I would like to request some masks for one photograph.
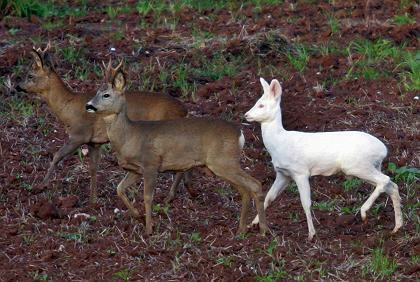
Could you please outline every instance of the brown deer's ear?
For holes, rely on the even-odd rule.
[[[50,68],[49,69],[54,71],[55,69],[55,65],[53,61],[53,59],[50,53],[49,52],[45,52],[43,55],[43,61],[46,66]]]
[[[113,88],[120,91],[124,90],[126,82],[125,80],[125,76],[122,71],[118,71],[114,77],[113,82]]]
[[[34,49],[32,50],[30,51],[32,52],[30,52],[34,60],[33,67],[36,68],[42,69],[43,67],[43,61],[41,55]]]

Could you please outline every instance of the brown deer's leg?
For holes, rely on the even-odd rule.
[[[198,196],[198,194],[197,190],[194,189],[192,185],[192,172],[193,171],[189,170],[184,173],[184,185],[189,193],[192,198],[193,196],[193,198]]]
[[[217,165],[207,167],[214,172],[213,173],[229,182],[235,187],[236,187],[241,194],[242,198],[242,206],[240,222],[238,233],[243,233],[246,229],[246,219],[247,211],[249,200],[249,196],[252,195],[256,203],[258,214],[260,218],[259,226],[261,234],[265,234],[269,230],[266,221],[265,217],[265,213],[263,205],[263,196],[261,184],[255,179],[244,172],[238,165],[234,164],[229,166],[226,162],[221,166]]]
[[[146,216],[146,234],[148,235],[152,234],[153,227],[152,218],[152,205],[154,188],[156,184],[157,176],[157,169],[153,168],[145,168],[144,171],[144,200]]]
[[[55,153],[52,161],[46,175],[45,176],[41,184],[44,188],[47,185],[52,173],[58,162],[59,162],[65,157],[74,152],[77,148],[83,144],[84,144],[84,142],[80,140],[70,139],[69,142],[68,142]]]
[[[175,179],[171,187],[168,195],[165,200],[165,204],[171,202],[175,198],[176,190],[179,185],[180,181],[181,181],[183,176],[184,176],[184,185],[189,193],[191,197],[197,197],[198,193],[194,190],[192,186],[191,175],[191,170],[184,172],[177,172],[175,176]]]
[[[117,188],[117,193],[120,198],[124,203],[125,205],[129,210],[132,215],[137,218],[140,216],[138,211],[132,204],[127,197],[125,192],[126,188],[136,183],[140,177],[140,175],[136,173],[132,172],[128,172],[124,178],[119,184]]]
[[[177,188],[184,174],[185,173],[179,172],[177,172],[175,176],[175,179],[165,200],[165,203],[170,203],[174,199]]]
[[[239,234],[244,233],[247,231],[247,225],[246,220],[248,212],[248,208],[250,201],[250,194],[244,189],[238,186],[234,186],[239,192],[241,194],[242,204],[241,210],[239,227],[237,233],[237,235],[241,235]]]
[[[90,181],[90,202],[92,203],[96,203],[97,201],[97,169],[98,163],[100,156],[100,145],[98,144],[90,143],[88,144],[89,152],[89,173],[91,178]]]

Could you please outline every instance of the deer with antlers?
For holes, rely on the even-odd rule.
[[[33,58],[33,62],[28,70],[26,79],[17,86],[16,90],[38,95],[43,100],[47,103],[51,110],[64,125],[69,138],[67,142],[56,152],[41,185],[44,189],[47,185],[54,169],[61,160],[72,153],[83,144],[87,144],[89,151],[90,202],[94,204],[97,200],[97,185],[96,181],[97,165],[100,158],[100,145],[108,142],[108,137],[102,115],[85,112],[85,104],[94,97],[96,93],[76,93],[69,89],[56,72],[49,52],[50,44],[43,50],[34,48],[30,52]],[[187,111],[183,104],[175,98],[161,94],[136,91],[131,91],[127,96],[128,107],[127,114],[131,120],[156,120],[177,119],[187,116]],[[104,63],[105,83],[110,83],[122,65],[122,61],[116,68],[112,67],[111,59],[106,67]],[[178,172],[166,200],[168,202],[174,198],[176,189],[183,176],[183,172]],[[184,182],[190,194],[194,195],[190,183],[190,176],[186,172]]]

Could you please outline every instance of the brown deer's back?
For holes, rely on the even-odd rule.
[[[185,107],[181,102],[174,98],[170,96],[156,93],[149,93],[129,91],[126,94],[128,116],[130,120],[136,121],[143,120],[166,120],[182,118],[187,115],[187,111]]]

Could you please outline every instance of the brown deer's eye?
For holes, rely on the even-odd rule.
[[[103,97],[105,98],[109,98],[111,96],[108,94],[104,94]]]
[[[30,74],[28,74],[28,79],[34,79],[34,75]]]

